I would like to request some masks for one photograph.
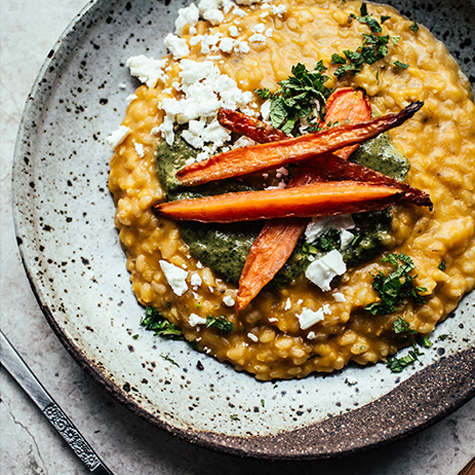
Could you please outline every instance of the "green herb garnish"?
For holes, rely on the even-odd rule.
[[[391,36],[391,39],[395,46],[396,45],[399,43],[399,42],[401,38],[400,36]]]
[[[220,334],[226,334],[232,332],[234,329],[234,323],[227,321],[225,316],[213,317],[215,316],[207,316],[206,323],[206,328],[215,328],[219,330]]]
[[[280,129],[287,133],[291,133],[301,119],[306,119],[311,125],[315,125],[319,118],[323,120],[324,114],[324,106],[327,99],[331,92],[324,84],[330,78],[322,73],[326,72],[326,68],[320,59],[313,71],[308,71],[305,65],[300,63],[292,67],[292,75],[279,83],[280,87],[275,93],[271,93],[268,89],[258,89],[254,91],[259,97],[265,100],[271,99],[270,114],[270,118],[272,126]]]
[[[165,360],[169,362],[178,367],[180,367],[178,363],[176,363],[173,359],[172,360],[169,356],[161,354],[160,356]]]
[[[230,416],[233,421],[240,421],[239,417],[235,415],[232,415]]]
[[[438,266],[439,269],[443,271],[446,270],[446,264],[444,260],[442,260],[440,264]]]
[[[405,333],[408,334],[415,334],[418,332],[415,330],[410,329],[410,326],[408,322],[402,318],[403,317],[398,316],[397,320],[393,322],[394,332],[397,334]]]
[[[388,357],[386,365],[391,371],[397,373],[402,372],[405,367],[412,364],[419,359],[415,351],[410,350],[406,356],[398,358],[396,357]]]
[[[389,262],[395,267],[395,271],[386,276],[382,271],[375,275],[371,274],[373,277],[373,287],[380,294],[381,301],[370,304],[364,307],[374,315],[378,313],[385,315],[395,312],[398,308],[406,299],[411,298],[418,304],[425,304],[424,298],[420,293],[428,290],[423,287],[414,287],[414,277],[409,274],[415,267],[410,257],[402,253],[397,254],[387,254],[380,262]]]
[[[175,325],[164,318],[158,310],[152,307],[146,307],[146,312],[145,316],[141,319],[140,324],[147,330],[155,332],[155,336],[160,336],[169,339],[183,339],[183,336],[180,330]]]
[[[399,68],[404,70],[408,68],[409,66],[410,65],[401,62],[397,60],[393,63],[396,68]]]
[[[135,340],[137,340],[139,338],[139,334],[135,334],[131,337]]]
[[[390,16],[381,16],[381,24],[382,24],[386,21],[392,17]]]
[[[410,25],[409,28],[410,29],[415,32],[418,32],[419,28],[419,26],[414,20],[413,24]]]

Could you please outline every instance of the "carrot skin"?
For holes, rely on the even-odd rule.
[[[231,131],[247,137],[258,143],[267,143],[290,138],[286,133],[260,120],[253,118],[242,113],[241,112],[223,108],[218,111],[218,120],[221,125]]]
[[[217,155],[207,160],[191,164],[178,171],[177,177],[183,186],[191,186],[225,178],[241,176],[255,172],[278,167],[310,158],[318,159],[321,154],[334,151],[367,140],[401,124],[416,113],[422,106],[423,102],[415,102],[396,114],[390,114],[372,119],[366,122],[352,125],[345,124],[314,133],[295,138],[231,150]]]
[[[158,215],[179,220],[228,223],[288,217],[312,217],[356,213],[383,209],[394,204],[403,196],[404,192],[397,187],[370,183],[346,181],[320,183],[284,189],[275,189],[247,192],[229,193],[195,199],[162,203],[153,208]]]

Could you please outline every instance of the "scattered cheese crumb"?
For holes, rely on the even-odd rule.
[[[333,292],[333,296],[336,302],[345,302],[346,300],[345,295],[343,293],[339,292],[335,292],[334,294]]]
[[[237,37],[239,36],[239,32],[237,27],[235,25],[231,25],[229,29],[229,33],[231,37]]]
[[[178,15],[175,21],[175,35],[182,36],[185,26],[190,26],[190,34],[194,34],[191,32],[191,28],[195,26],[199,19],[199,10],[197,6],[192,2],[188,7],[182,8],[178,10]]]
[[[278,5],[273,5],[271,6],[271,10],[274,15],[282,15],[286,13],[287,9],[285,5],[280,4]]]
[[[264,42],[266,41],[266,37],[261,34],[256,33],[249,37],[249,42],[252,43]]]
[[[188,289],[188,286],[186,282],[186,279],[188,275],[188,272],[164,260],[160,260],[159,263],[162,270],[168,283],[176,295],[179,296],[183,295]]]
[[[346,265],[341,254],[338,250],[334,249],[327,254],[311,263],[305,272],[305,276],[322,290],[325,291],[329,291],[331,282],[335,276],[343,275],[346,271]]]
[[[200,275],[198,273],[194,273],[191,275],[190,282],[191,286],[195,288],[199,287],[202,283],[202,279]]]
[[[140,158],[143,158],[144,156],[144,148],[143,144],[139,143],[134,143],[134,147],[136,151]]]
[[[160,134],[160,130],[158,126],[157,127],[153,127],[151,131],[151,135],[158,136]]]
[[[289,297],[286,301],[284,308],[284,310],[288,310],[291,309],[291,302]]]
[[[123,90],[126,89],[127,86],[126,83],[120,83],[119,86],[119,88]]]
[[[189,324],[194,327],[198,325],[201,325],[206,324],[206,319],[201,317],[196,314],[192,313],[189,317]]]
[[[118,129],[109,135],[106,139],[107,142],[112,149],[114,149],[123,142],[123,141],[131,131],[127,126],[121,125]]]
[[[164,73],[163,68],[167,61],[166,59],[162,60],[156,60],[152,58],[149,58],[144,55],[138,55],[128,59],[126,64],[130,71],[131,75],[137,77],[141,82],[146,84],[149,87],[155,87],[159,79],[163,77]]]
[[[313,331],[309,332],[307,335],[307,339],[311,340],[314,339],[315,339],[316,335]]]
[[[223,302],[226,306],[231,307],[235,305],[235,301],[233,297],[231,295],[227,295],[223,297]]]
[[[330,313],[329,305],[325,304],[324,306],[315,311],[305,308],[300,315],[297,315],[300,325],[301,329],[305,330],[324,319],[324,316]]]
[[[187,56],[190,52],[186,39],[180,38],[171,33],[170,33],[165,37],[164,42],[165,44],[170,51],[174,59],[180,59]]]

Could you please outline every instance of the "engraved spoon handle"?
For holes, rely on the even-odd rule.
[[[73,424],[56,403],[31,371],[0,329],[0,363],[10,374],[36,404],[54,427],[85,465],[92,474],[99,475],[113,475],[113,473],[107,468]]]

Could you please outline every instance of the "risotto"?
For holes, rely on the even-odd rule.
[[[313,372],[329,372],[341,369],[351,361],[364,365],[386,360],[417,336],[428,336],[456,307],[463,295],[475,287],[475,109],[470,84],[442,43],[436,40],[427,29],[405,18],[389,6],[351,1],[301,0],[254,1],[204,0],[180,10],[175,31],[164,39],[170,54],[159,60],[140,56],[129,59],[128,68],[144,83],[134,92],[120,128],[109,138],[114,150],[108,184],[117,205],[115,221],[126,256],[133,290],[140,304],[157,310],[163,318],[175,325],[196,348],[251,374],[260,380],[302,378]],[[236,313],[237,277],[212,262],[190,239],[190,225],[157,216],[151,208],[168,200],[171,188],[157,174],[164,148],[176,151],[179,139],[187,151],[179,154],[186,163],[204,159],[229,148],[249,145],[245,138],[237,138],[216,122],[218,108],[238,109],[251,117],[268,119],[269,102],[261,91],[275,92],[298,63],[311,72],[320,61],[327,78],[325,85],[330,90],[349,86],[365,90],[375,116],[398,112],[412,101],[424,101],[423,107],[414,117],[389,132],[390,140],[410,163],[403,175],[407,183],[430,194],[434,209],[401,202],[373,222],[378,229],[378,251],[348,266],[327,287],[314,284],[303,267],[278,285],[268,285],[242,310]],[[389,276],[401,262],[381,258],[388,256],[408,256],[414,265],[409,277],[416,299],[410,296],[385,312],[369,310],[383,298],[375,285],[379,276]],[[264,186],[285,187],[288,168],[263,174]],[[234,225],[252,241],[264,223]],[[377,56],[358,63],[354,56],[366,45],[372,46]],[[215,254],[215,262],[235,261],[234,249]],[[307,246],[307,265],[315,260]],[[402,334],[395,332],[397,322],[403,322]]]

